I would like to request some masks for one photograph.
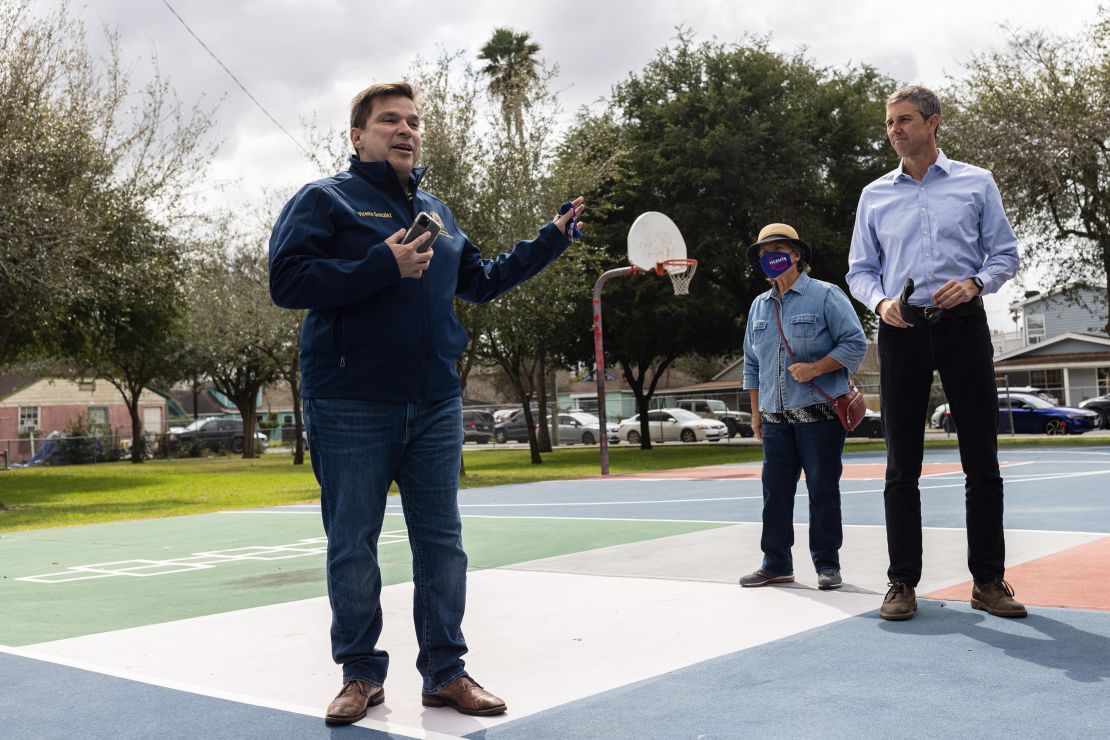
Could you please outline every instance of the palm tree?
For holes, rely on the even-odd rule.
[[[486,62],[481,72],[490,78],[489,91],[500,102],[505,123],[511,132],[514,128],[519,137],[523,137],[522,98],[530,84],[538,78],[537,71],[538,60],[536,55],[541,48],[539,44],[530,41],[530,34],[526,32],[519,33],[507,28],[497,28],[478,54],[478,58]]]

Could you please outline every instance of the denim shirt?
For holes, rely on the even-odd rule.
[[[866,353],[867,342],[862,327],[847,296],[840,288],[830,283],[814,279],[802,273],[781,300],[775,287],[757,297],[750,308],[744,342],[744,369],[743,386],[745,390],[759,389],[760,411],[779,412],[787,408],[798,408],[828,401],[809,382],[795,382],[786,369],[793,363],[780,338],[772,302],[779,304],[783,329],[797,362],[814,362],[828,355],[840,362],[844,368],[818,376],[814,381],[830,396],[835,397],[848,391],[849,373],[857,370]]]

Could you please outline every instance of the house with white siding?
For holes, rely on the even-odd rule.
[[[1088,398],[1110,394],[1110,338],[1106,333],[1108,310],[1105,289],[1083,288],[1046,294],[1035,294],[1011,305],[1024,335],[1023,346],[998,354],[995,359],[996,374],[1011,386],[1034,386],[1056,396],[1063,405],[1073,406]]]

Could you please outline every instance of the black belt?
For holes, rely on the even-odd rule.
[[[976,296],[967,302],[945,309],[935,306],[924,307],[912,306],[907,306],[914,314],[925,321],[930,322],[953,316],[971,316],[985,313],[982,297]]]

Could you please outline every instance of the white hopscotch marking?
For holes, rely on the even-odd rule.
[[[161,560],[137,559],[73,566],[63,571],[17,578],[18,581],[53,584],[114,577],[148,577],[210,569],[220,565],[249,561],[275,561],[326,554],[326,536],[299,540],[293,544],[270,546],[250,546],[220,550],[198,552],[183,558]],[[379,540],[379,546],[407,542],[406,530],[382,531]]]

